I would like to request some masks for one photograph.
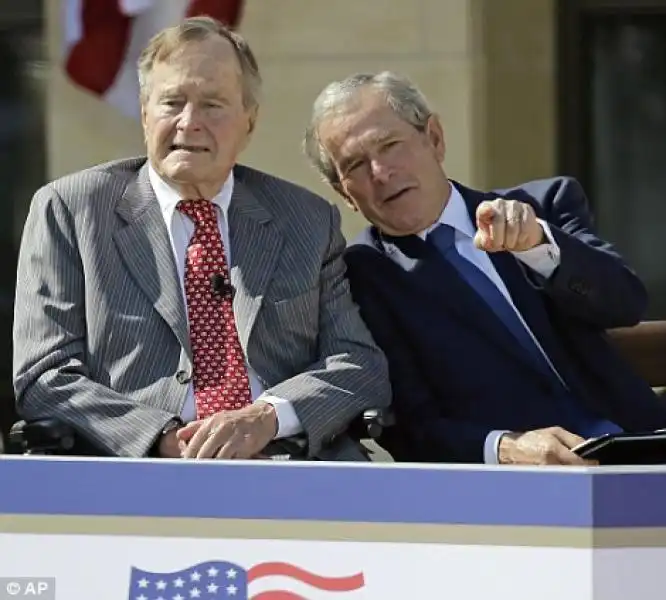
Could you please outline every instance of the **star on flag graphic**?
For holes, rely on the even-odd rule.
[[[210,561],[197,564],[182,570],[170,572],[152,572],[133,567],[130,578],[128,600],[306,600],[306,598],[288,589],[290,582],[299,582],[318,592],[332,592],[337,599],[341,593],[355,591],[364,587],[365,583],[363,573],[340,577],[332,577],[315,574],[294,564],[285,562],[267,562],[257,564],[247,569],[235,563],[224,561]],[[251,594],[252,583],[269,577],[279,578],[283,583],[280,588]]]

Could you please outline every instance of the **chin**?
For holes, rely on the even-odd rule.
[[[406,222],[394,223],[392,228],[396,232],[394,235],[404,236],[408,235],[417,234],[426,229],[430,226],[430,223],[426,224],[422,221],[416,222],[412,221]]]
[[[179,161],[177,164],[165,164],[163,171],[166,177],[174,181],[186,183],[199,181],[204,172],[204,170],[191,164]]]

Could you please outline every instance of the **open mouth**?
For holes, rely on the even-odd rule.
[[[206,147],[181,144],[174,144],[169,147],[169,152],[179,151],[183,151],[195,153],[205,153],[209,151]]]

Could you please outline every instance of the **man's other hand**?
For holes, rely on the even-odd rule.
[[[559,427],[553,427],[528,432],[522,434],[514,433],[502,435],[499,445],[498,459],[500,464],[547,465],[594,466],[599,462],[583,459],[570,450],[586,440]]]
[[[183,458],[250,459],[258,455],[275,436],[278,429],[277,417],[273,406],[263,402],[256,402],[251,405],[238,410],[221,412],[206,419],[192,422],[177,431],[177,435]]]

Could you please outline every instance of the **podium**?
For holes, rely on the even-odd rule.
[[[477,598],[527,600],[662,598],[666,563],[666,468],[515,468],[478,465],[470,466],[269,462],[265,461],[230,462],[24,457],[0,457],[0,582],[0,599],[26,597],[63,600],[231,600],[362,599],[380,600]],[[55,582],[55,596],[49,588],[36,595],[36,581]]]

